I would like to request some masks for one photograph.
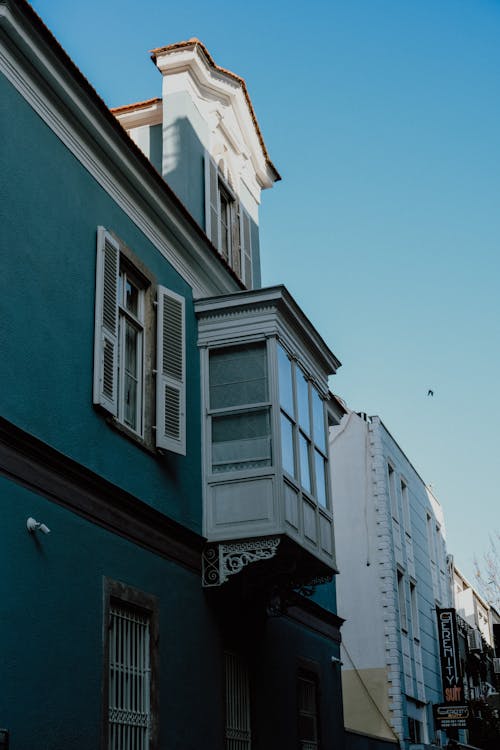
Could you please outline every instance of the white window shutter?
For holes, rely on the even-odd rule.
[[[250,217],[247,211],[241,205],[240,210],[241,223],[240,234],[240,238],[242,250],[241,256],[242,266],[242,278],[247,288],[252,288],[252,259],[251,236],[251,224]]]
[[[231,264],[233,269],[240,279],[242,277],[242,251],[240,233],[240,203],[236,198],[232,204],[232,219],[231,260]]]
[[[205,153],[205,209],[206,225],[205,230],[213,245],[218,249],[220,248],[220,227],[219,216],[220,212],[218,182],[218,171],[216,163],[206,151]]]
[[[157,365],[156,388],[156,447],[186,455],[186,428],[185,337],[185,301],[183,297],[160,285],[158,291],[157,322]]]
[[[95,313],[94,368],[93,402],[101,406],[116,417],[118,409],[118,296],[120,248],[118,242],[102,227],[98,227],[97,239],[96,284]]]

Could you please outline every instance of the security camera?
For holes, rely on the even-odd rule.
[[[40,531],[46,535],[50,533],[50,529],[44,524],[35,520],[32,516],[27,519],[26,525],[29,532],[33,533],[36,531]]]

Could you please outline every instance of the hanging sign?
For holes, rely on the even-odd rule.
[[[458,705],[463,704],[464,698],[463,685],[460,664],[458,635],[455,609],[450,608],[446,609],[436,608],[438,625],[438,633],[443,691],[444,705]]]
[[[434,716],[436,725],[436,729],[443,730],[450,728],[467,728],[467,720],[469,717],[469,706],[461,706],[441,704],[434,705]]]

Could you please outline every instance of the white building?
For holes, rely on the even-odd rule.
[[[330,446],[333,469],[333,506],[335,515],[337,558],[340,574],[337,582],[339,614],[347,620],[343,628],[343,692],[346,729],[398,742],[407,748],[414,744],[432,744],[435,737],[431,705],[442,700],[441,678],[435,607],[451,607],[451,585],[447,562],[443,514],[440,504],[379,418],[350,412],[330,434]]]

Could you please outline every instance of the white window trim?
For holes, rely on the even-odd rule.
[[[388,488],[390,512],[393,520],[399,523],[398,492],[396,482],[396,471],[392,461],[387,461],[387,472]]]
[[[122,285],[123,294],[125,294],[125,282],[127,278],[137,287],[139,292],[138,305],[138,317],[126,309],[123,298],[118,300],[119,334],[118,359],[118,421],[140,437],[144,437],[144,380],[145,354],[144,303],[145,290],[139,286],[131,273],[126,269],[120,269],[120,276],[123,280]],[[125,334],[126,330],[124,322],[129,321],[138,332],[138,344],[140,348],[138,354],[138,378],[136,414],[137,429],[126,423],[125,418],[125,404],[124,400],[125,390],[125,367],[123,362],[126,343]]]
[[[406,595],[407,591],[406,582],[406,577],[404,571],[397,567],[396,580],[398,600],[398,607],[400,626],[402,632],[408,635],[408,622],[407,599]]]

